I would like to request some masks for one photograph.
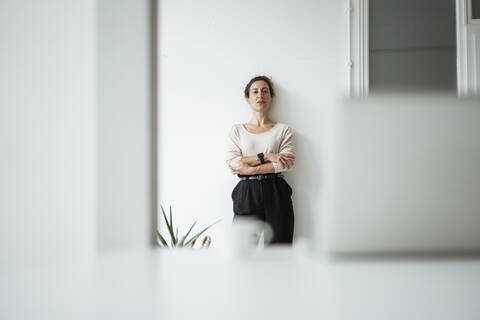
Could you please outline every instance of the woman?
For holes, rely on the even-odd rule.
[[[245,98],[252,110],[252,117],[248,123],[235,125],[230,129],[227,162],[233,174],[237,174],[240,180],[232,193],[234,219],[243,216],[254,216],[270,224],[273,230],[273,239],[271,243],[292,244],[294,221],[294,216],[291,198],[292,189],[283,178],[281,172],[291,169],[295,160],[292,129],[288,125],[272,121],[268,116],[268,112],[275,94],[271,80],[263,75],[251,79],[245,88],[244,93]]]

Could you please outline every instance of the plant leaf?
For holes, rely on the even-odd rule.
[[[192,225],[188,232],[183,236],[179,243],[179,246],[184,246],[184,243],[186,239],[195,225],[196,225],[197,221],[195,221]]]
[[[193,242],[194,243],[200,235],[201,235],[211,227],[217,223],[221,221],[221,219],[217,221],[205,228],[194,236],[189,240],[185,243],[185,246],[187,246]]]
[[[172,211],[171,206],[169,206],[170,222],[171,231],[171,235],[173,243],[172,246],[177,246],[178,239],[174,236],[173,231],[173,226]]]
[[[175,244],[175,237],[173,231],[173,225],[171,225],[168,221],[166,214],[163,208],[163,206],[161,206],[161,208],[164,218],[166,224],[171,238],[171,242],[172,248]]]
[[[166,224],[168,228],[169,224],[168,219],[167,219],[165,211],[162,205],[161,207],[162,213]]]
[[[162,236],[158,230],[157,229],[157,234],[158,240],[159,238],[163,246],[168,248],[168,245],[166,241],[163,236]]]
[[[175,239],[177,245],[178,243],[178,226],[176,229],[176,241]]]

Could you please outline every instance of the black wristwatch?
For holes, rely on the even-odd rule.
[[[258,153],[257,156],[261,163],[262,164],[266,163],[265,162],[264,158],[264,154],[262,153]]]

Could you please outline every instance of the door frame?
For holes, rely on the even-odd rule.
[[[472,8],[472,0],[456,0],[457,10],[457,43],[458,83],[458,91],[460,96],[480,96],[480,19],[473,19]]]
[[[348,77],[348,91],[349,95],[359,97],[368,96],[369,92],[369,0],[347,0],[347,8],[346,8],[348,28],[348,55],[347,59]]]

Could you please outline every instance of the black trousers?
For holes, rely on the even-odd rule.
[[[259,180],[254,179],[246,180],[240,180],[232,192],[234,219],[245,216],[253,216],[270,224],[274,232],[271,244],[292,244],[294,228],[294,215],[291,197],[292,193],[292,189],[283,178],[277,177],[278,178]]]

